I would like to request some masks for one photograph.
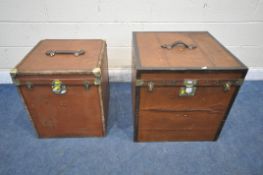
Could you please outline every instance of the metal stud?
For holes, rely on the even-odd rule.
[[[30,82],[26,82],[26,86],[28,89],[32,89],[32,83]]]
[[[88,90],[90,86],[89,85],[88,81],[84,81],[83,85],[86,90]]]

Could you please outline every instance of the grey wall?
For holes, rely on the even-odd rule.
[[[107,40],[109,56],[109,64],[111,68],[129,68],[131,61],[131,31],[148,31],[152,30],[179,31],[185,30],[189,31],[202,30],[207,30],[212,34],[224,45],[251,68],[263,69],[263,0],[188,0],[98,0],[90,1],[86,0],[0,0],[0,73],[8,70],[17,64],[23,57],[39,40],[47,38],[101,38]]]

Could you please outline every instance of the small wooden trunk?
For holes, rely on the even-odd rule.
[[[104,136],[106,132],[106,122],[109,92],[108,89],[108,68],[106,48],[106,43],[102,40],[43,40],[11,71],[11,75],[15,84],[16,84],[35,127],[39,137],[63,137],[86,136]]]
[[[135,32],[133,38],[133,100],[135,124],[135,141],[193,141],[202,140],[211,141],[217,139],[240,87],[247,72],[247,67],[243,64],[229,52],[207,32]]]

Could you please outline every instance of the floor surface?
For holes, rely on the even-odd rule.
[[[187,175],[191,174],[198,175],[263,175],[263,82],[249,81],[243,85],[226,122],[218,141],[214,142],[173,142],[151,143],[133,143],[133,121],[131,111],[131,91],[130,84],[126,83],[111,83],[110,108],[108,135],[104,138],[80,138],[58,139],[38,139],[30,122],[18,95],[15,87],[10,85],[0,85],[0,175],[36,175],[40,174],[47,175],[83,175],[87,174],[94,175],[101,174],[114,175],[118,174],[127,175]]]

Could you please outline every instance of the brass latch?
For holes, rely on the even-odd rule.
[[[147,83],[148,89],[148,91],[152,92],[154,87],[154,83],[150,81],[150,82]]]
[[[179,96],[194,96],[196,91],[197,87],[194,86],[197,85],[198,81],[197,80],[193,80],[187,79],[185,80],[184,81],[184,86],[186,87],[181,87],[179,91]]]
[[[226,82],[224,85],[224,91],[226,92],[230,90],[231,86],[231,82]]]

